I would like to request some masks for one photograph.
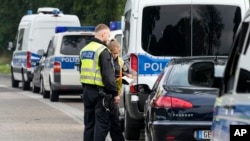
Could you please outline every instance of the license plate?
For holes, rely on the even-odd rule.
[[[209,130],[197,130],[199,131],[195,131],[195,135],[196,139],[200,140],[207,139],[211,139],[211,131]]]

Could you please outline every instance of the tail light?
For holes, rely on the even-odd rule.
[[[182,108],[186,109],[194,107],[193,106],[191,102],[178,98],[167,96],[161,96],[163,97],[158,97],[155,101],[154,99],[153,105],[154,107],[165,108]]]
[[[166,141],[175,141],[175,136],[169,135],[166,136]]]
[[[60,62],[54,62],[54,72],[59,73],[61,70],[61,66]]]
[[[27,68],[31,68],[32,67],[31,64],[31,52],[28,51],[26,57],[26,66]]]
[[[137,92],[134,85],[130,85],[130,93],[137,93]]]
[[[138,72],[138,58],[135,54],[131,54],[130,56],[131,62],[131,69],[135,71],[136,72]]]
[[[132,73],[132,75],[133,75],[137,74],[138,70],[138,58],[135,54],[131,54],[130,56],[130,60],[131,70],[132,72],[136,72],[137,73]],[[137,90],[136,90],[134,85],[130,85],[130,93],[137,93]]]

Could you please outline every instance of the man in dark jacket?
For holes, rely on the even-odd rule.
[[[96,26],[95,33],[95,38],[80,51],[80,66],[81,82],[83,86],[83,95],[82,97],[84,105],[84,123],[85,127],[84,132],[84,141],[105,141],[105,139],[111,126],[117,129],[116,132],[112,132],[111,137],[113,141],[123,141],[124,139],[122,133],[120,129],[119,114],[118,108],[117,106],[120,101],[120,97],[118,95],[114,69],[112,62],[112,58],[110,53],[106,46],[107,42],[109,41],[110,35],[110,31],[109,27],[104,24],[100,24]],[[103,104],[107,101],[104,101],[104,95],[108,95],[111,99],[112,107]]]

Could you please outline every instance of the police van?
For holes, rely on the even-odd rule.
[[[41,87],[43,94],[44,99],[50,97],[50,101],[55,102],[59,100],[59,95],[69,95],[80,94],[82,91],[82,86],[80,80],[79,65],[77,66],[75,65],[79,63],[79,53],[82,48],[91,41],[94,36],[95,27],[93,26],[71,27],[67,27],[61,26],[56,28],[56,32],[53,37],[52,37],[45,55],[44,65],[42,77],[41,81],[42,87]]]
[[[158,75],[163,69],[172,57],[193,56],[212,56],[216,55],[223,56],[228,56],[237,29],[246,11],[249,7],[249,0],[226,0],[222,1],[214,0],[156,0],[127,0],[122,21],[123,39],[122,43],[123,53],[126,57],[126,61],[130,63],[130,68],[134,78],[134,82],[129,85],[124,87],[125,119],[124,125],[125,129],[125,138],[128,140],[139,140],[140,129],[144,128],[143,116],[145,100],[148,96],[144,94],[145,89],[152,88],[155,81]]]
[[[214,86],[215,88],[219,88],[219,93],[216,99],[213,112],[213,120],[211,128],[212,134],[211,141],[223,141],[246,140],[250,140],[246,138],[249,137],[250,131],[250,83],[250,64],[249,66],[250,54],[250,11],[249,9],[238,29],[232,45],[230,54],[225,68],[224,75],[222,82]],[[199,76],[197,72],[193,77],[189,76],[190,80],[189,81],[195,85],[199,84],[201,86],[206,85],[200,81],[193,78]],[[214,60],[213,64],[204,61],[201,65],[208,66],[210,65],[212,70],[213,71],[218,63]],[[212,79],[216,80],[216,76],[212,74]],[[201,67],[195,70],[201,71]],[[191,68],[189,74],[192,72]]]
[[[64,14],[57,8],[47,7],[38,8],[36,15],[31,13],[30,13],[22,17],[22,18],[19,24],[18,31],[16,38],[16,42],[14,46],[9,48],[14,51],[12,56],[11,65],[11,81],[12,87],[18,87],[20,82],[22,82],[22,90],[30,90],[30,83],[32,80],[33,74],[33,70],[35,66],[36,62],[40,61],[42,50],[46,50],[48,46],[49,42],[55,31],[54,31],[56,26],[80,26],[79,18],[75,15],[70,15]]]

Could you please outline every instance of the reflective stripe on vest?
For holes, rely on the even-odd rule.
[[[80,77],[81,83],[94,85],[103,86],[104,86],[103,82],[102,81],[102,77],[100,71],[99,61],[99,57],[101,53],[106,47],[104,45],[94,42],[92,42],[82,49],[80,53],[81,63],[81,79]]]

